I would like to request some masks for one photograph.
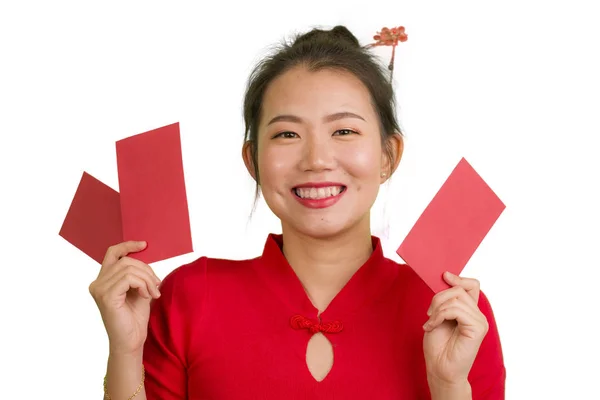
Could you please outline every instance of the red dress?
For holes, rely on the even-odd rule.
[[[433,293],[409,267],[384,257],[379,239],[373,236],[373,253],[321,315],[321,324],[316,320],[317,312],[281,251],[282,239],[280,235],[269,235],[261,256],[250,260],[225,260],[204,257],[174,270],[163,280],[160,298],[153,302],[144,354],[148,400],[203,399],[209,400],[384,399],[429,399],[422,345],[424,324]],[[489,320],[490,328],[481,346],[469,378],[474,399],[504,399],[505,370],[499,337],[491,307],[485,295],[480,295],[479,307]],[[319,383],[313,378],[306,365],[306,346],[312,334],[312,330],[323,328],[334,349],[334,364],[328,375]]]

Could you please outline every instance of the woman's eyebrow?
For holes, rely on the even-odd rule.
[[[365,119],[359,115],[352,112],[340,112],[328,115],[322,119],[326,122],[330,122],[342,119],[348,118],[352,118],[359,119],[365,121]],[[302,118],[294,115],[288,114],[284,114],[273,117],[269,122],[267,126],[277,122],[285,121],[286,122],[292,122],[299,123],[303,122]]]

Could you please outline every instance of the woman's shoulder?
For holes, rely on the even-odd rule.
[[[166,275],[165,280],[198,280],[205,279],[207,274],[240,272],[249,268],[255,263],[258,258],[238,259],[230,259],[205,256],[203,255],[188,263],[183,264],[177,267]]]
[[[415,271],[414,269],[404,262],[393,259],[386,256],[383,260],[388,266],[394,269],[397,276],[396,283],[401,286],[403,291],[409,291],[427,296],[431,291],[427,285]]]
[[[396,281],[396,290],[403,293],[405,297],[410,298],[412,303],[429,303],[436,294],[415,271],[408,264],[385,257],[384,260],[391,265],[393,265],[397,270],[398,279]],[[485,292],[485,288],[481,288],[479,295],[478,305],[483,313],[488,317],[493,317],[493,311],[488,297]]]
[[[191,291],[196,292],[200,292],[206,287],[208,280],[213,285],[230,281],[241,281],[246,280],[251,269],[258,257],[243,259],[230,259],[204,256],[200,256],[192,261],[181,265],[177,267],[167,274],[162,281],[161,286],[166,290],[180,290],[185,293]]]

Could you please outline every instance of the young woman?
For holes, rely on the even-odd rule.
[[[134,253],[143,249],[145,242],[125,242],[108,249],[98,278],[89,287],[98,305],[109,337],[110,349],[105,385],[106,399],[235,399],[504,399],[505,374],[501,346],[492,311],[476,280],[444,275],[451,288],[435,295],[410,268],[384,257],[379,239],[370,233],[370,210],[381,186],[397,168],[403,151],[403,141],[394,111],[393,92],[385,70],[345,27],[339,26],[331,30],[311,30],[263,61],[251,75],[243,107],[247,130],[242,156],[270,209],[281,219],[282,235],[269,235],[260,257],[239,261],[202,257],[173,271],[161,283],[149,266],[135,259]]]

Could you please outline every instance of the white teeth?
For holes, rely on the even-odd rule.
[[[329,186],[331,187],[311,188],[296,188],[295,192],[298,196],[302,198],[319,199],[336,196],[341,192],[342,188],[341,186]]]

